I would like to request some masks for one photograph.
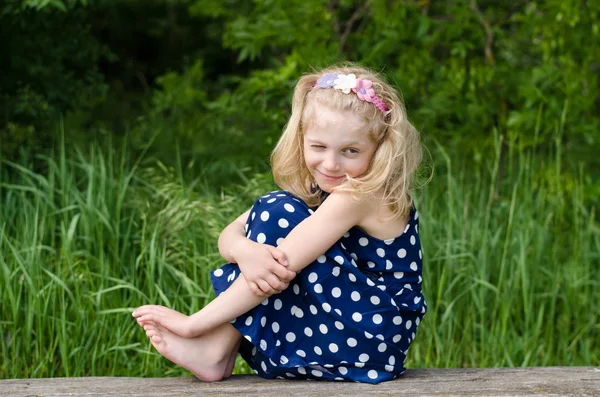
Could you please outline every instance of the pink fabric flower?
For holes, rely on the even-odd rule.
[[[375,95],[375,91],[372,87],[372,82],[369,80],[357,78],[356,81],[356,86],[351,91],[355,92],[358,98],[363,101],[372,102],[372,97],[376,96]]]

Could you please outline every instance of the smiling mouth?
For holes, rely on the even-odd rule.
[[[339,176],[331,176],[323,173],[317,170],[317,172],[318,172],[327,179],[334,180],[340,179],[345,177],[345,175]]]

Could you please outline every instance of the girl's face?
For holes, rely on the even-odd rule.
[[[360,117],[350,111],[333,110],[326,107],[315,104],[314,117],[310,121],[304,136],[304,160],[308,169],[321,190],[329,193],[336,187],[345,181],[347,175],[354,178],[362,175],[367,171],[372,157],[376,149],[376,145],[369,136]]]

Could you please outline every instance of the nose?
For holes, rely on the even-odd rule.
[[[325,157],[323,161],[323,167],[326,171],[330,171],[335,172],[339,169],[339,163],[337,157],[335,153],[328,153]]]

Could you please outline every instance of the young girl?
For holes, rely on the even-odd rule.
[[[419,134],[407,119],[405,108],[395,91],[372,71],[361,67],[331,67],[321,72],[304,76],[298,81],[294,93],[291,117],[272,155],[272,165],[275,181],[284,190],[269,193],[256,200],[253,207],[224,229],[219,239],[219,252],[229,263],[212,273],[212,282],[218,296],[202,310],[189,316],[161,306],[142,306],[133,313],[157,350],[165,357],[189,370],[203,381],[215,381],[231,376],[238,351],[259,376],[268,378],[346,380],[373,383],[393,379],[404,372],[405,357],[426,309],[421,287],[422,257],[418,232],[418,214],[409,193],[414,173],[421,160]]]

